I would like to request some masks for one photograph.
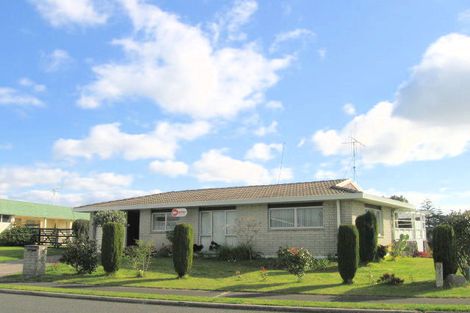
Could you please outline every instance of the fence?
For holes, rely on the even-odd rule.
[[[59,247],[65,244],[74,237],[72,229],[47,228],[46,228],[33,228],[33,236],[35,243],[42,245],[50,245],[55,247]]]

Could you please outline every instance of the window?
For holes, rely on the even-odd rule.
[[[302,228],[323,227],[323,207],[300,207],[298,208],[270,208],[269,212],[270,216],[270,228],[276,229],[277,228]]]
[[[152,213],[152,230],[156,232],[162,232],[169,231],[173,230],[178,220],[178,218],[172,217],[170,212],[166,212],[164,213]]]
[[[225,234],[228,235],[235,235],[235,228],[237,216],[236,211],[226,211],[226,229]]]
[[[370,212],[374,214],[375,215],[377,220],[378,230],[379,235],[383,236],[384,234],[383,213],[381,207],[377,206],[369,205],[366,204],[365,207],[366,212]]]
[[[11,219],[11,216],[9,215],[0,215],[0,222],[5,223],[9,223]]]

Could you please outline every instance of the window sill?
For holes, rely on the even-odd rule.
[[[277,228],[269,228],[269,231],[301,231],[318,230],[324,230],[324,226],[320,226],[318,227],[295,227]]]

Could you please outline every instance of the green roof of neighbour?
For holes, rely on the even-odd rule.
[[[68,220],[83,219],[89,219],[89,213],[81,213],[75,212],[69,207],[35,203],[14,200],[0,199],[0,214],[20,216],[40,217],[47,218],[64,219]]]

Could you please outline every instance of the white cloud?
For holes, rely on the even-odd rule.
[[[189,167],[186,163],[179,161],[170,161],[172,160],[160,161],[156,160],[156,161],[151,162],[149,166],[150,170],[156,173],[158,173],[171,177],[175,177],[187,174],[189,169]]]
[[[27,106],[42,106],[43,102],[36,97],[19,91],[15,89],[7,87],[0,87],[0,106],[4,105]]]
[[[274,153],[277,152],[281,152],[282,150],[282,144],[275,143],[271,144],[260,143],[256,143],[246,152],[245,157],[246,159],[253,160],[266,161],[270,160],[274,158]]]
[[[414,67],[410,79],[399,87],[395,103],[385,101],[377,104],[367,113],[356,116],[342,130],[319,130],[311,137],[318,149],[325,155],[346,155],[350,153],[347,145],[342,144],[351,134],[366,145],[361,148],[362,162],[368,165],[378,164],[397,165],[410,161],[435,160],[460,155],[466,151],[470,142],[470,110],[468,110],[470,102],[470,36],[451,34],[440,38],[428,48],[419,64]]]
[[[352,115],[352,116],[356,115],[356,110],[355,106],[351,103],[347,103],[343,105],[343,112],[348,115]]]
[[[301,28],[299,28],[294,30],[280,33],[275,36],[274,40],[269,49],[270,52],[274,52],[278,50],[282,44],[286,42],[287,41],[295,40],[301,38],[307,38],[315,36],[315,33],[307,29]]]
[[[196,161],[193,165],[195,175],[200,182],[220,182],[234,184],[234,183],[243,184],[268,184],[275,183],[278,179],[281,181],[286,180],[290,180],[294,177],[291,168],[284,168],[279,176],[279,169],[267,169],[261,165],[250,161],[246,161],[238,160],[224,154],[222,150],[213,149],[203,153],[200,160]]]
[[[270,109],[277,110],[282,110],[284,108],[283,105],[281,101],[277,101],[273,100],[272,101],[268,101],[266,104],[266,107]]]
[[[317,50],[318,55],[322,61],[323,60],[326,58],[327,53],[327,49],[325,48],[321,48]]]
[[[217,42],[221,34],[225,31],[227,32],[227,40],[238,41],[245,40],[247,35],[239,30],[252,19],[251,18],[257,10],[258,6],[257,2],[253,0],[238,0],[234,2],[232,7],[226,12],[219,14],[216,22],[210,24],[210,28],[214,33],[214,41]]]
[[[208,133],[210,129],[208,122],[195,122],[187,124],[173,124],[166,122],[161,122],[156,125],[154,130],[148,133],[138,134],[129,134],[121,131],[118,123],[96,125],[90,131],[88,137],[81,139],[60,139],[55,142],[54,147],[54,152],[56,156],[64,158],[75,157],[81,157],[90,159],[96,156],[102,159],[108,159],[114,156],[120,156],[127,160],[146,159],[151,158],[168,159],[172,159],[179,146],[179,141],[188,141],[193,140]]]
[[[75,24],[83,26],[91,26],[100,25],[106,23],[108,16],[103,12],[99,12],[96,7],[98,1],[88,0],[74,0],[70,1],[64,0],[32,0],[32,2],[43,18],[49,22],[53,27],[67,26]]]
[[[318,180],[337,179],[339,177],[337,172],[332,171],[330,170],[320,169],[315,172],[314,177],[317,181]]]
[[[82,175],[76,172],[67,171],[62,169],[45,166],[27,167],[15,166],[17,167],[0,167],[0,194],[11,198],[23,200],[69,205],[79,205],[87,203],[121,198],[142,195],[149,192],[137,190],[130,188],[133,182],[133,177],[130,175],[123,175],[110,172],[94,173],[87,175]]]
[[[266,126],[262,126],[256,129],[255,132],[256,135],[261,137],[265,136],[269,134],[276,133],[277,131],[278,122],[276,121],[272,121],[270,125]]]
[[[84,108],[96,108],[107,102],[115,102],[131,97],[139,97],[148,98],[168,112],[188,115],[197,118],[233,117],[240,111],[252,108],[264,100],[264,92],[279,80],[277,72],[289,65],[290,57],[269,59],[258,52],[253,44],[247,44],[240,48],[218,48],[213,45],[207,35],[200,28],[183,23],[174,15],[163,11],[156,6],[133,0],[125,0],[125,8],[133,23],[135,32],[132,37],[112,41],[117,45],[122,47],[127,57],[125,62],[112,62],[96,66],[92,69],[96,75],[95,81],[83,87],[78,104]]]
[[[461,23],[470,23],[470,9],[464,11],[460,13],[459,13],[458,17],[458,21]]]
[[[29,87],[34,90],[32,91],[39,92],[43,92],[46,90],[46,86],[42,84],[39,84],[26,77],[22,77],[18,82],[21,86],[28,87]]]
[[[304,146],[306,142],[306,138],[304,137],[300,139],[297,145],[298,148],[300,148]]]
[[[50,72],[55,72],[65,68],[70,65],[73,61],[73,59],[69,54],[68,52],[62,49],[56,49],[51,52],[52,53],[44,54],[42,56],[42,61],[45,71]]]

